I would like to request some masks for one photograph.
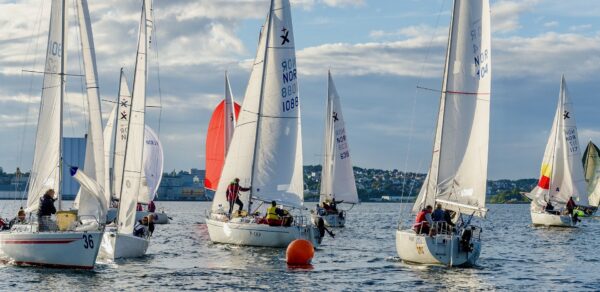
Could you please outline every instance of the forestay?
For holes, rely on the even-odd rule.
[[[162,145],[157,134],[147,125],[145,127],[145,141],[143,155],[143,176],[137,201],[145,204],[153,201],[155,197],[162,179],[164,157]]]
[[[219,205],[226,205],[226,191],[228,183],[237,176],[242,186],[252,185],[252,196],[264,201],[276,201],[285,205],[299,207],[303,202],[302,150],[301,139],[300,103],[298,91],[296,61],[290,4],[288,0],[273,0],[271,4],[269,16],[262,30],[257,52],[238,122],[233,137],[213,204],[213,209],[217,209]],[[242,199],[247,202],[247,195],[243,194]]]
[[[324,150],[325,152],[322,171],[320,195],[320,202],[327,200],[334,200],[338,201],[343,200],[344,203],[359,203],[348,142],[345,127],[345,123],[341,107],[341,102],[330,72],[328,74],[328,94],[326,110],[325,130],[324,139]]]
[[[450,31],[440,106],[433,151],[432,163],[426,180],[413,209],[417,210],[423,207],[424,203],[430,204],[434,202],[431,196],[435,196],[435,202],[443,204],[446,209],[483,217],[486,213],[485,205],[488,153],[491,77],[492,70],[491,63],[490,18],[489,2],[485,0],[478,1],[456,0],[454,4],[453,15]]]
[[[120,191],[120,199],[118,217],[118,232],[124,234],[131,234],[134,227],[137,198],[139,192],[142,172],[142,164],[144,145],[145,112],[146,98],[147,60],[146,56],[149,45],[148,27],[152,25],[151,21],[148,17],[151,10],[150,4],[151,0],[144,0],[142,8],[142,14],[140,25],[135,72],[131,104],[131,111],[127,136],[126,143],[122,185]]]
[[[575,116],[564,76],[561,79],[561,86],[558,103],[553,125],[546,148],[542,165],[540,177],[538,184],[531,193],[536,199],[531,203],[542,208],[549,199],[556,207],[563,207],[572,195],[577,204],[585,206],[589,205],[587,195],[582,163],[580,159],[581,155],[576,125]]]
[[[62,122],[61,118],[62,108],[62,96],[64,92],[64,82],[62,81],[66,57],[62,42],[67,40],[63,36],[63,14],[66,9],[61,0],[52,0],[48,44],[47,49],[40,109],[38,121],[38,127],[35,140],[35,148],[29,186],[27,206],[27,212],[37,211],[39,205],[40,197],[50,188],[54,189],[56,194],[60,195],[60,177]]]

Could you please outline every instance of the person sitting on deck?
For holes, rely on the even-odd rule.
[[[243,203],[240,199],[239,196],[239,192],[242,191],[243,192],[248,191],[252,188],[250,187],[241,187],[239,184],[240,179],[239,178],[235,178],[229,185],[227,188],[226,195],[228,203],[229,201],[229,206],[228,217],[231,218],[231,216],[235,203],[239,206],[238,212],[241,212],[243,208]]]
[[[556,211],[554,207],[550,201],[548,201],[544,209],[545,211],[546,212],[552,214],[558,215],[559,213],[560,212]]]
[[[415,223],[413,226],[413,230],[418,234],[429,234],[431,230],[430,231],[430,227],[433,223],[431,216],[432,210],[433,209],[431,205],[427,205],[424,209],[419,212],[416,217]]]
[[[26,214],[22,207],[21,207],[18,212],[17,216],[10,221],[9,224],[9,228],[12,228],[13,225],[18,224],[22,224],[26,223]]]
[[[137,222],[137,223],[134,227],[133,235],[139,237],[147,237],[151,236],[154,230],[154,226],[153,219],[151,216],[146,216]]]
[[[271,206],[267,208],[267,212],[266,219],[268,225],[273,226],[290,226],[293,220],[288,211],[277,207],[276,201],[272,201]]]
[[[447,231],[451,231],[453,226],[456,225],[452,222],[451,218],[450,213],[446,210],[443,209],[441,204],[437,204],[436,208],[431,215],[433,221],[436,226],[437,231],[441,231],[443,229],[442,227],[443,223],[446,223],[446,227]]]
[[[572,217],[572,221],[575,223],[579,222],[578,215],[577,213],[574,213],[574,210],[577,206],[572,197],[571,195],[566,205],[566,207],[568,214]]]
[[[148,204],[147,208],[148,212],[153,213],[156,211],[156,207],[153,201],[150,201]]]

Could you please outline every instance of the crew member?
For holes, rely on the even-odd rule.
[[[416,218],[415,223],[413,226],[413,230],[418,234],[426,234],[430,233],[430,226],[431,226],[433,222],[431,217],[432,209],[433,209],[431,205],[427,205],[425,209],[421,210],[417,215]]]
[[[239,184],[240,179],[239,178],[235,178],[230,184],[227,189],[226,193],[227,199],[229,203],[229,210],[228,215],[231,219],[231,215],[233,210],[234,204],[238,204],[239,208],[238,212],[242,211],[243,207],[243,203],[240,199],[239,196],[239,192],[242,191],[242,192],[249,191],[251,187],[241,187]]]

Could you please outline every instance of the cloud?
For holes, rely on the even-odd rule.
[[[492,32],[505,33],[514,31],[521,28],[520,22],[520,14],[527,11],[529,11],[541,0],[521,0],[517,1],[507,0],[497,2],[491,7],[492,23]]]

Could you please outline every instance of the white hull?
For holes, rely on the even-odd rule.
[[[154,212],[156,213],[152,213],[155,215],[154,224],[169,224],[170,222],[169,216],[166,213],[162,212]],[[110,208],[107,213],[107,222],[111,222],[115,220],[117,215],[117,208]],[[149,214],[150,214],[150,212],[144,211],[136,211],[136,221],[138,221]]]
[[[312,213],[311,218],[313,224],[316,225],[318,224],[318,218],[322,218],[326,227],[344,227],[345,225],[345,216],[340,216],[337,214],[323,215],[319,215],[313,214]]]
[[[288,244],[297,239],[304,239],[312,242],[315,247],[319,246],[320,242],[320,236],[317,227],[312,225],[304,226],[292,226],[288,227],[278,226],[271,226],[263,224],[241,222],[225,222],[212,219],[206,217],[206,222],[210,238],[213,242],[239,245],[269,247],[287,247]]]
[[[114,230],[105,232],[102,242],[99,257],[103,259],[108,259],[112,260],[120,258],[131,258],[142,257],[146,254],[149,244],[149,239],[143,238],[128,234],[120,234]]]
[[[531,211],[531,217],[533,225],[552,226],[559,227],[576,227],[570,215],[556,215],[544,212]]]
[[[59,268],[93,269],[101,244],[103,231],[96,231],[74,232],[70,231],[60,232],[38,232],[30,227],[30,230],[10,231],[0,232],[0,252],[3,256],[17,264],[35,265]]]
[[[480,240],[473,238],[471,241],[472,247],[472,251],[466,251],[461,248],[460,239],[460,235],[437,235],[432,237],[427,235],[420,235],[409,229],[410,230],[396,230],[396,246],[399,257],[405,262],[421,264],[455,266],[470,266],[474,265],[480,256],[481,246]]]

